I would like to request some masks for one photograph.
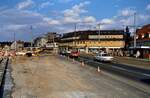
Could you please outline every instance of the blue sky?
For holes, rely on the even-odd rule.
[[[13,40],[13,35],[15,31],[16,35],[16,39],[26,40],[27,41],[31,40],[31,32],[32,32],[34,37],[39,36],[49,31],[51,32],[52,31],[62,33],[68,32],[74,30],[74,24],[77,23],[77,30],[90,29],[94,29],[98,23],[102,23],[106,24],[101,26],[102,29],[122,29],[125,27],[122,25],[132,25],[133,23],[133,15],[136,11],[137,15],[137,25],[144,25],[150,23],[150,0],[1,0],[0,5],[0,41],[5,41],[9,40],[9,41]],[[31,24],[33,27],[32,31],[30,29]]]

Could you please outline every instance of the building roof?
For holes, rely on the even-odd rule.
[[[138,29],[136,33],[139,35],[139,34],[143,34],[148,33],[150,34],[150,24],[144,26],[140,29]]]
[[[87,30],[83,31],[75,31],[77,32],[73,31],[75,32],[64,33],[62,38],[73,37],[74,35],[74,37],[83,35],[87,36],[88,35],[98,35],[99,34],[99,30]],[[100,34],[105,35],[123,35],[124,34],[124,30],[100,30]]]

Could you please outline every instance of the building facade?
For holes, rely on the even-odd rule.
[[[16,41],[15,41],[10,45],[12,46],[10,46],[12,50],[20,51],[24,49],[24,42],[20,40]]]
[[[103,49],[105,48],[107,50],[114,50],[124,48],[125,44],[124,35],[124,30],[100,30],[102,31],[96,30],[88,30],[84,31],[81,31],[66,33],[62,36],[60,43],[60,49],[64,49],[66,50],[75,48],[81,51],[89,52],[90,51],[99,49]]]
[[[130,49],[134,50],[134,54],[135,53],[138,51],[140,51],[140,57],[143,58],[150,58],[150,24],[143,26],[141,29],[137,29],[136,34],[136,47],[134,47],[134,41],[131,41],[131,44]]]
[[[37,47],[46,47],[46,45],[48,41],[46,37],[36,37],[38,38],[34,39],[34,46]]]

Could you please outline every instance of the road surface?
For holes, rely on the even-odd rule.
[[[16,57],[12,64],[12,75],[14,82],[14,86],[12,94],[12,98],[149,98],[150,94],[150,88],[148,87],[144,88],[143,86],[139,85],[127,80],[122,79],[118,77],[117,78],[104,72],[100,73],[96,72],[94,68],[87,66],[83,68],[78,62],[72,62],[70,59],[69,62],[66,58],[57,56],[43,56],[39,57],[33,57],[29,58],[25,57]]]

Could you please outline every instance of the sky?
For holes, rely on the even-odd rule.
[[[136,13],[136,25],[138,26],[142,26],[150,23],[150,0],[0,0],[0,41],[13,41],[14,39],[14,33],[17,41],[18,40],[30,41],[33,39],[31,38],[36,38],[37,36],[41,36],[47,32],[57,32],[61,34],[65,33],[76,30],[75,29],[75,23],[77,27],[77,30],[96,29],[97,29],[97,24],[101,23],[101,29],[121,29],[125,28],[125,26],[134,24],[134,13]],[[32,25],[32,30],[31,28]]]

